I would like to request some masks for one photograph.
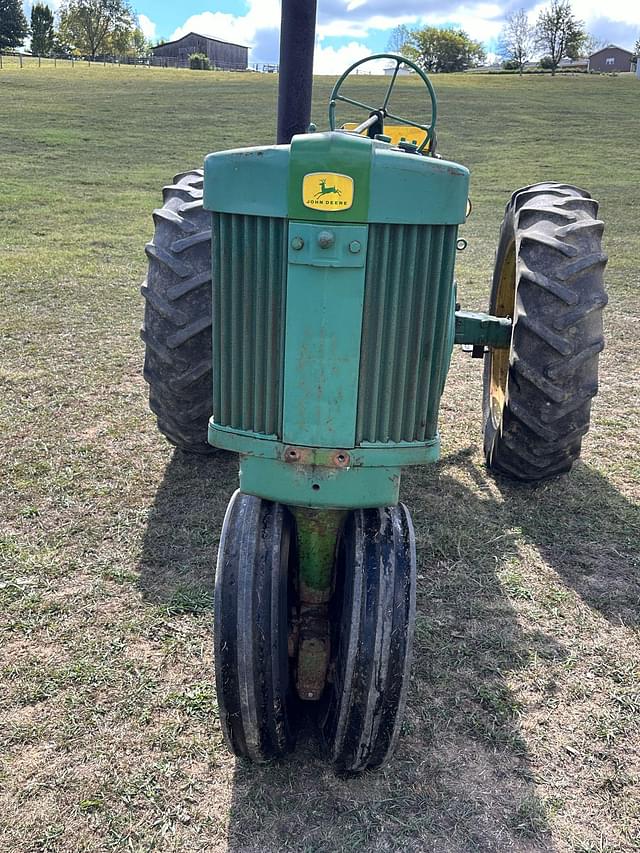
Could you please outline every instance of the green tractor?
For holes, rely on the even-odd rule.
[[[330,97],[328,132],[308,132],[315,4],[284,0],[278,144],[209,154],[203,170],[177,175],[158,211],[145,286],[145,372],[159,429],[180,449],[201,454],[220,448],[240,455],[240,487],[227,506],[218,553],[214,615],[216,685],[223,732],[233,753],[259,762],[282,756],[293,747],[301,703],[315,706],[331,763],[342,773],[379,767],[392,753],[400,731],[409,678],[416,603],[416,550],[410,513],[398,500],[402,467],[434,462],[439,458],[438,409],[455,343],[484,358],[484,452],[490,470],[529,483],[567,472],[579,455],[597,385],[598,355],[603,348],[604,266],[597,203],[584,191],[564,183],[541,183],[515,191],[505,210],[487,314],[464,312],[457,306],[454,267],[459,227],[468,215],[468,169],[437,154],[436,98],[428,76],[406,58],[382,54],[395,68],[382,103],[365,104],[345,94],[350,77],[368,59],[354,64],[339,78]],[[398,73],[405,65],[424,83],[428,115],[422,123],[391,114],[389,107]],[[337,104],[363,111],[362,122],[336,127]]]

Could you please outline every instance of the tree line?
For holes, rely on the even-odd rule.
[[[393,30],[387,47],[390,51],[402,55],[415,62],[419,67],[428,72],[439,73],[463,71],[481,64],[486,60],[486,54],[483,45],[470,38],[464,30],[453,28],[426,27],[411,29],[401,24]]]
[[[99,55],[146,56],[151,46],[141,31],[136,15],[126,0],[63,0],[55,17],[49,6],[38,1],[32,6],[30,22],[25,17],[20,0],[0,0],[0,50],[22,47],[26,38],[31,36],[31,52],[39,56],[55,55],[62,56],[80,55],[94,58]]]
[[[0,50],[21,47],[27,37],[31,35],[31,52],[37,55],[80,55],[94,58],[98,55],[123,55],[146,56],[152,46],[144,37],[135,14],[126,0],[63,0],[57,14],[57,27],[51,9],[40,1],[32,7],[30,25],[26,20],[20,0],[0,0]],[[534,56],[541,54],[540,65],[554,73],[563,59],[575,59],[583,53],[591,53],[605,45],[587,33],[583,22],[574,16],[569,0],[552,0],[551,5],[540,12],[535,24],[530,23],[526,11],[522,9],[508,16],[499,39],[499,54],[505,67],[522,72]],[[485,48],[461,29],[429,27],[411,29],[403,25],[394,28],[387,49],[413,59],[422,69],[433,73],[463,71],[480,65],[486,61]],[[637,54],[640,48],[640,38],[635,47]]]
[[[588,33],[583,22],[575,17],[569,0],[552,0],[551,5],[540,12],[535,23],[531,23],[524,8],[508,16],[500,35],[498,52],[505,68],[518,71],[522,74],[526,65],[536,56],[540,56],[540,67],[550,69],[553,75],[563,59],[575,59],[585,54],[589,54],[606,45]],[[483,64],[487,57],[483,46],[469,37],[463,29],[428,27],[411,29],[402,24],[393,30],[388,45],[389,50],[411,59],[426,72],[442,72],[463,71]],[[635,45],[636,54],[640,52],[640,38]]]
[[[576,59],[585,53],[592,53],[601,46],[597,39],[587,33],[583,22],[576,18],[572,10],[569,0],[552,0],[551,7],[541,10],[535,24],[530,24],[526,11],[522,9],[507,17],[500,39],[500,52],[504,67],[523,73],[525,67],[537,53],[542,53],[540,60],[541,67],[550,69],[553,76],[563,59]]]

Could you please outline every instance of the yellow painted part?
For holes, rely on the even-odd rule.
[[[330,172],[316,172],[306,174],[303,179],[302,194],[303,205],[316,209],[330,207],[334,210],[346,210],[352,206],[354,195],[354,180],[351,176]]]
[[[419,146],[423,143],[427,135],[426,131],[414,127],[410,125],[384,125],[384,134],[391,138],[391,144],[397,146],[399,142],[406,141]],[[351,131],[355,130],[358,124],[354,122],[350,122],[342,125],[343,130]],[[428,151],[430,147],[430,143],[428,143],[424,150]],[[367,136],[367,129],[361,135]]]

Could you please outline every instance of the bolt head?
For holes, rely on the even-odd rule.
[[[325,249],[329,248],[333,246],[335,242],[335,235],[331,232],[326,230],[322,230],[318,235],[318,243],[321,248]]]
[[[304,241],[302,237],[298,236],[294,236],[291,241],[291,248],[296,251],[301,250],[304,246]]]
[[[350,253],[354,254],[358,254],[361,250],[361,245],[360,241],[354,240],[349,243],[349,249]]]

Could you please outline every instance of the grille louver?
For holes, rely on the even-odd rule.
[[[369,234],[361,355],[356,442],[379,442],[424,441],[436,436],[439,400],[446,369],[446,347],[451,307],[451,292],[457,226],[386,225],[371,224]]]
[[[213,213],[213,389],[214,419],[217,424],[235,429],[280,437],[282,430],[282,389],[286,271],[286,221],[282,219],[246,215]]]

